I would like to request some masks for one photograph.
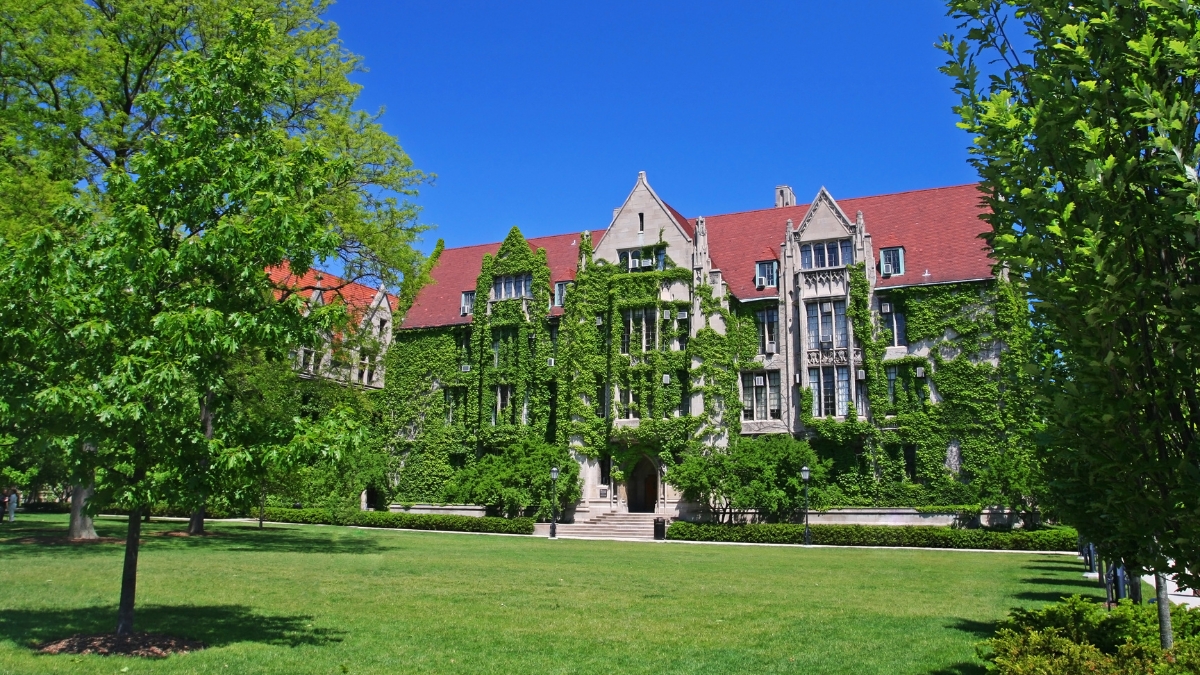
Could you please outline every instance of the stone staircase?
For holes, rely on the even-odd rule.
[[[666,517],[659,514],[647,513],[605,513],[584,521],[578,521],[572,524],[558,524],[557,535],[561,538],[626,539],[641,540],[653,540],[653,522],[656,517]]]

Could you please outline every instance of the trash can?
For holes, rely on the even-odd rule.
[[[654,540],[665,540],[666,526],[666,522],[665,518],[659,517],[654,518]]]

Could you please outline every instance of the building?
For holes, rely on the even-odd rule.
[[[398,298],[384,289],[373,289],[363,284],[343,279],[311,268],[302,276],[293,275],[285,266],[267,270],[277,294],[290,293],[302,295],[309,312],[316,307],[339,303],[347,307],[355,329],[344,334],[327,335],[322,344],[300,348],[294,356],[296,369],[303,378],[321,377],[374,390],[384,388],[384,356],[391,341],[394,314],[398,309]]]
[[[396,333],[389,359],[389,388],[395,386],[404,409],[393,411],[397,441],[407,453],[445,453],[452,463],[527,436],[572,446],[581,465],[583,495],[578,512],[631,511],[679,515],[689,507],[664,480],[665,457],[692,447],[723,448],[737,435],[788,434],[812,439],[847,471],[871,472],[874,479],[947,486],[969,483],[1006,442],[1005,422],[978,412],[980,405],[1003,408],[1005,360],[1014,326],[1025,320],[1007,310],[1019,306],[992,273],[977,185],[966,185],[836,201],[823,187],[808,204],[798,204],[790,186],[775,187],[773,209],[686,218],[663,200],[640,172],[633,188],[603,229],[525,240],[515,227],[502,243],[444,250]],[[831,446],[834,424],[872,430],[852,447]],[[433,498],[416,492],[408,500]]]

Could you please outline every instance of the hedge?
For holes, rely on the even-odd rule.
[[[530,518],[475,517],[454,515],[397,513],[380,511],[354,512],[346,514],[334,514],[324,509],[298,509],[267,507],[264,519],[269,521],[308,524],[328,524],[386,528],[514,534],[534,534],[534,520]]]
[[[915,526],[814,525],[810,527],[813,545],[852,546],[877,546],[1046,551],[1075,551],[1078,546],[1077,531],[1068,527],[1056,527],[1027,531],[1023,530],[1003,531],[980,529],[958,529],[949,527]],[[732,525],[675,521],[668,527],[666,539],[678,540],[751,543],[803,544],[805,527],[801,524],[756,524]]]

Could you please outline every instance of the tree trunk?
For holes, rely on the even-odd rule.
[[[116,631],[118,635],[128,635],[133,632],[134,618],[134,609],[137,573],[138,554],[140,542],[141,520],[141,511],[143,507],[137,507],[130,510],[124,560]]]
[[[201,401],[200,415],[205,439],[210,442],[213,437],[213,421],[211,408],[213,396],[212,391],[206,391]],[[191,515],[188,528],[188,535],[204,535],[205,506],[206,492],[202,487],[201,491],[201,502],[199,506]],[[207,453],[209,448],[205,447],[205,456],[201,461],[200,469],[203,474],[208,469]],[[204,478],[202,474],[201,479],[202,486]]]
[[[1166,576],[1161,573],[1155,573],[1155,583],[1157,602],[1157,610],[1159,623],[1160,643],[1162,649],[1167,650],[1173,648],[1173,634],[1170,611],[1170,604]]]
[[[265,513],[265,504],[267,492],[266,483],[264,479],[262,487],[260,504],[259,525],[259,529],[263,529],[263,525]]]
[[[85,511],[87,503],[94,491],[94,481],[89,481],[87,486],[75,484],[71,486],[71,506],[69,530],[69,538],[73,540],[91,540],[99,538],[95,531],[92,517],[88,516]]]

